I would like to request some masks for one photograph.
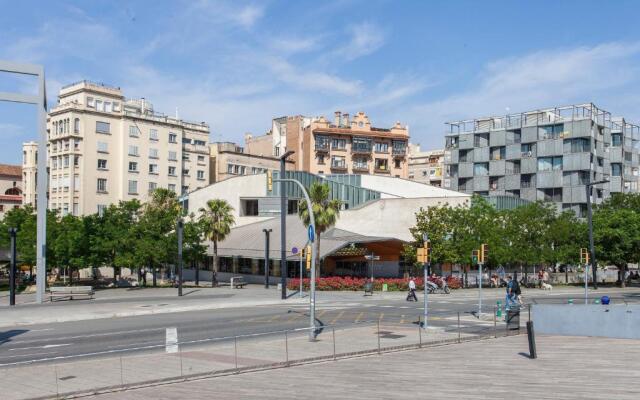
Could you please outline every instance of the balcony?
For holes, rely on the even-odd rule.
[[[343,160],[333,160],[331,163],[331,169],[334,170],[342,170],[346,171],[347,170],[347,166],[345,161]]]
[[[352,153],[370,154],[372,152],[372,148],[371,144],[361,143],[353,143],[351,149]]]
[[[329,152],[330,148],[329,142],[327,141],[316,141],[315,146],[315,150],[321,152]]]
[[[369,172],[369,168],[368,164],[364,163],[353,163],[352,168],[353,172]]]
[[[189,152],[205,154],[209,155],[209,150],[208,146],[204,145],[199,145],[183,143],[182,146],[183,150]]]

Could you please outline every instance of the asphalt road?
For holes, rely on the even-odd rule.
[[[223,309],[161,314],[143,316],[36,325],[0,332],[0,366],[11,366],[33,361],[48,362],[81,355],[108,356],[117,353],[130,354],[135,352],[150,351],[150,346],[160,346],[154,351],[163,350],[166,338],[166,328],[177,327],[180,342],[199,341],[204,339],[263,333],[309,327],[308,305],[284,305]],[[392,299],[376,299],[375,295],[369,299],[354,295],[351,300],[340,299],[332,302],[327,296],[316,309],[317,325],[342,325],[372,321],[407,324],[416,323],[423,312],[421,295],[418,302],[406,302],[402,296]],[[477,309],[477,296],[467,291],[455,291],[449,295],[431,295],[429,307],[430,325],[456,330],[458,312],[467,322],[474,320],[472,315]],[[496,291],[483,295],[484,311],[492,314],[496,300],[503,298],[501,292]],[[530,301],[554,301],[566,298],[563,294],[538,293]],[[489,329],[487,325],[493,326],[492,322],[478,321],[477,330]],[[619,293],[608,292],[610,296],[623,296]]]

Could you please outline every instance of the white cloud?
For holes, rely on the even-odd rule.
[[[319,40],[317,37],[279,37],[277,38],[272,38],[269,42],[269,47],[278,52],[282,52],[288,54],[312,51],[317,47]]]
[[[253,5],[249,5],[244,7],[239,11],[235,14],[234,19],[242,26],[247,29],[251,28],[264,14],[264,9],[261,7]]]
[[[592,102],[616,114],[627,111],[617,107],[619,103],[618,97],[624,98],[626,93],[633,93],[639,81],[638,69],[632,59],[640,54],[640,43],[608,43],[590,47],[581,47],[569,49],[543,50],[518,57],[508,57],[487,64],[479,77],[478,83],[459,93],[408,108],[402,115],[413,125],[412,132],[416,141],[424,140],[432,147],[442,147],[444,143],[443,134],[446,121],[468,119],[491,115],[501,115],[525,111],[532,109],[559,106],[575,103]]]
[[[280,81],[285,82],[293,86],[297,89],[307,91],[305,95],[310,97],[315,94],[309,90],[319,90],[326,93],[337,93],[352,96],[362,92],[362,83],[359,81],[349,81],[328,73],[316,71],[308,71],[304,69],[297,68],[288,62],[279,58],[273,57],[267,62],[267,66],[271,69]]]
[[[373,53],[381,47],[385,41],[385,33],[378,25],[368,22],[363,22],[349,28],[350,39],[346,45],[341,47],[336,51],[336,55],[341,56],[349,60],[353,60]]]

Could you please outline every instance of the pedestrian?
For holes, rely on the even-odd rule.
[[[409,292],[407,296],[406,301],[413,301],[417,302],[418,300],[415,292],[416,290],[416,285],[415,281],[413,277],[410,277],[409,284]]]
[[[512,279],[511,275],[508,275],[507,278],[506,294],[505,303],[505,309],[508,310],[510,309],[512,305],[515,305],[515,287],[514,282]]]

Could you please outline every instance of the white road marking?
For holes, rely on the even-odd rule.
[[[57,354],[57,352],[47,352],[43,353],[35,353],[23,354],[7,356],[3,356],[0,358],[7,358],[5,359],[21,357],[38,356],[48,355]]]
[[[178,351],[178,337],[177,330],[176,326],[171,328],[166,328],[166,343],[165,347],[166,353],[177,353]]]
[[[67,344],[53,344],[41,346],[24,347],[20,348],[16,348],[6,349],[9,351],[18,351],[30,349],[44,349],[60,347],[68,346],[72,345],[69,343]]]
[[[77,339],[95,337],[107,336],[124,334],[133,333],[148,332],[153,331],[161,331],[165,328],[152,328],[150,329],[142,329],[136,330],[122,331],[103,333],[73,336],[61,338],[40,339],[20,340],[11,340],[11,344],[23,344],[43,342],[58,341],[62,340]]]

